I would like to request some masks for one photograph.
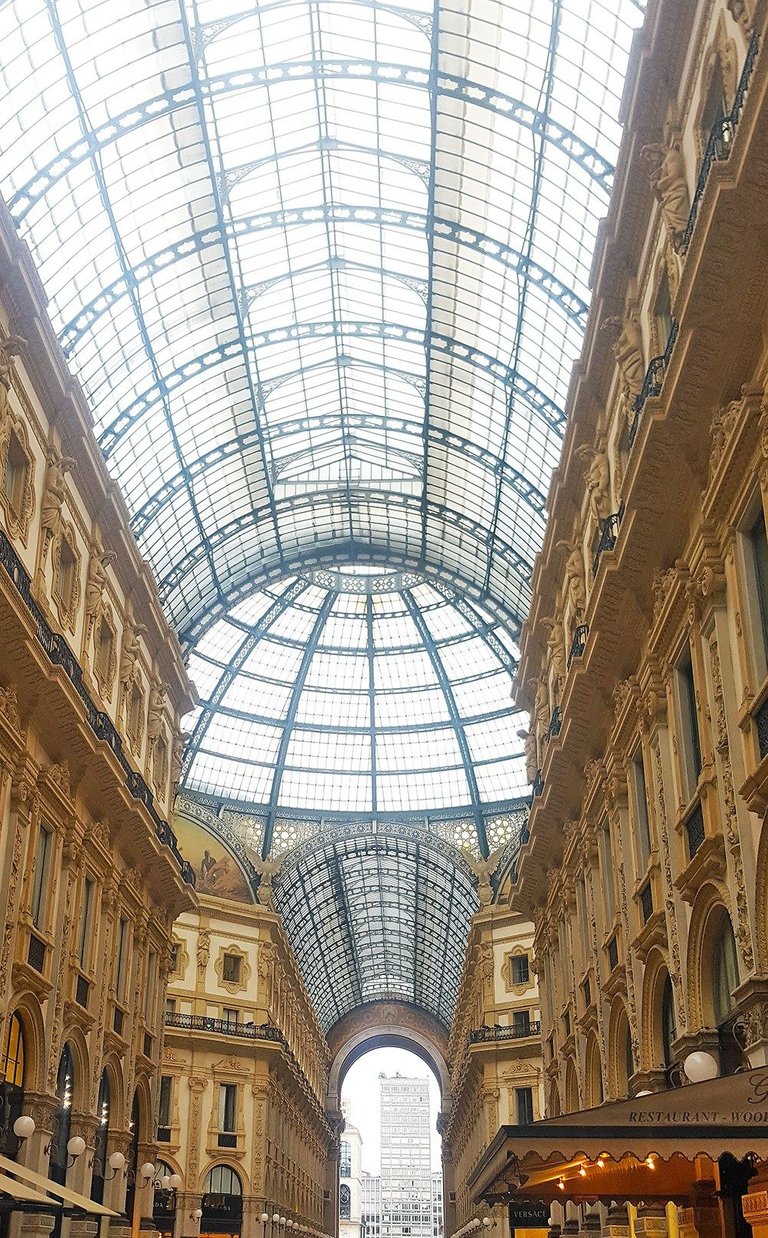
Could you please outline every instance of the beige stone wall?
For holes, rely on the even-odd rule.
[[[451,1032],[449,1055],[451,1094],[442,1119],[446,1204],[445,1234],[450,1235],[475,1215],[468,1187],[469,1176],[501,1125],[517,1123],[517,1090],[530,1088],[534,1120],[542,1115],[544,1099],[539,1026],[540,1015],[537,982],[533,971],[532,926],[519,915],[499,906],[487,906],[473,917],[463,977]],[[509,1232],[502,1209],[495,1218],[503,1233]],[[528,979],[523,978],[523,960],[528,964]],[[527,1017],[531,1028],[519,1025]]]
[[[712,1051],[724,1071],[766,1060],[765,945],[766,783],[763,705],[768,696],[768,669],[752,533],[766,505],[768,355],[765,348],[766,217],[760,187],[767,155],[768,71],[763,43],[749,45],[751,25],[765,36],[764,6],[716,3],[694,6],[651,4],[625,98],[625,132],[614,197],[594,266],[593,305],[584,353],[571,385],[565,452],[550,494],[551,521],[534,577],[534,605],[521,642],[520,687],[535,717],[541,779],[510,903],[535,921],[549,1112],[570,1110],[678,1080],[680,1064],[694,1047]],[[741,101],[708,173],[701,173],[715,82],[720,84],[727,111]],[[730,1016],[725,1019],[715,991],[715,955],[731,927],[735,944]],[[665,1034],[662,1014],[670,979],[675,1029]],[[664,354],[670,318],[677,324],[674,345]],[[570,650],[579,624],[582,646]],[[669,315],[658,311],[668,293]]]
[[[329,1163],[336,1166],[335,1136],[324,1114],[328,1072],[328,1050],[277,915],[266,906],[200,895],[198,908],[179,917],[173,929],[176,965],[169,979],[162,1074],[171,1080],[168,1127],[158,1129],[160,1154],[183,1178],[184,1188],[177,1207],[175,1234],[196,1234],[193,1210],[202,1205],[209,1172],[216,1166],[229,1166],[239,1175],[243,1197],[243,1236],[262,1238],[262,1212],[321,1231],[326,1223],[325,1189]],[[221,1128],[221,1086],[236,1087],[235,1130],[232,1137]],[[239,959],[237,980],[231,980],[228,959]]]
[[[70,1135],[83,1135],[87,1150],[67,1171],[67,1185],[88,1195],[91,1189],[100,1087],[108,1079],[107,1152],[129,1152],[134,1104],[141,1160],[153,1154],[155,1082],[163,1032],[163,1004],[171,926],[176,915],[195,904],[194,890],[167,821],[180,717],[194,701],[176,640],[165,622],[149,575],[131,538],[126,517],[90,431],[92,420],[54,342],[37,281],[4,209],[0,209],[0,887],[4,921],[0,947],[0,1055],[6,1079],[8,1038],[15,1019],[20,1021],[24,1050],[21,1111],[32,1116],[38,1129],[18,1153],[27,1166],[47,1175],[51,1134],[63,1111],[56,1075],[66,1045],[71,1055]],[[105,1201],[120,1212],[126,1203],[127,1176],[121,1171],[105,1185]],[[26,1218],[13,1223],[45,1232],[51,1218]]]

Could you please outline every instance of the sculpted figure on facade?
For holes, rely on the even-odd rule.
[[[65,476],[76,466],[73,457],[63,456],[54,449],[48,454],[48,465],[45,476],[41,506],[42,560],[44,566],[50,543],[59,531],[61,523],[61,512],[66,495]]]
[[[535,730],[532,726],[531,730],[518,729],[516,733],[518,738],[522,739],[524,746],[524,751],[526,775],[528,782],[532,784],[535,780],[538,769],[538,764],[537,743]]]
[[[273,900],[274,893],[272,885],[273,878],[278,874],[282,861],[273,859],[261,860],[254,859],[253,864],[260,878],[257,894],[259,903],[271,909],[274,907]]]
[[[751,31],[753,23],[753,16],[754,0],[728,0],[727,6],[733,17],[742,30],[745,35],[749,35]]]
[[[11,335],[4,340],[0,341],[0,432],[9,406],[9,393],[12,382],[13,357],[19,354],[26,342],[20,336]]]
[[[160,733],[165,712],[168,688],[167,684],[160,682],[155,682],[150,689],[147,722],[147,735],[150,742],[156,740]]]
[[[101,613],[104,594],[107,583],[107,569],[115,560],[116,556],[112,551],[104,551],[97,543],[92,549],[88,569],[87,579],[85,589],[85,605],[87,621],[86,632],[86,644],[96,620]]]
[[[121,652],[119,674],[120,682],[122,686],[129,684],[132,680],[140,649],[140,637],[144,635],[147,630],[145,626],[136,622],[130,614],[127,614],[125,624]]]
[[[534,724],[538,747],[539,758],[538,762],[539,768],[543,763],[543,753],[544,739],[548,732],[550,716],[550,702],[548,685],[546,676],[542,674],[537,684],[534,707]]]
[[[565,566],[566,593],[570,601],[572,613],[576,618],[581,618],[586,608],[586,581],[583,551],[578,539],[571,544],[564,540],[556,542],[557,548],[565,549],[568,553]]]
[[[498,848],[485,859],[467,855],[469,865],[478,881],[478,895],[481,907],[489,906],[493,897],[491,880],[498,867],[503,848]]]
[[[607,318],[602,325],[603,329],[621,327],[620,331],[612,346],[613,352],[622,378],[624,397],[630,401],[641,392],[645,376],[645,367],[642,332],[638,316],[635,310],[630,308],[622,319],[617,317]]]
[[[589,462],[584,477],[587,493],[590,513],[598,529],[602,528],[602,523],[612,512],[610,464],[603,444],[596,449],[586,443],[576,450],[579,458]]]
[[[690,199],[683,158],[678,138],[670,137],[666,143],[652,143],[645,146],[641,152],[649,165],[651,185],[659,201],[663,218],[673,245],[677,249],[682,241],[690,211]]]
[[[549,629],[549,636],[547,640],[548,658],[548,665],[552,678],[555,699],[552,704],[553,709],[558,702],[567,670],[565,646],[565,636],[563,624],[559,616],[542,620],[544,626]]]

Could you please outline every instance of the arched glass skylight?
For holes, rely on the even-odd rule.
[[[186,755],[184,786],[214,799],[271,812],[263,850],[268,851],[275,819],[285,811],[382,817],[462,808],[474,817],[479,835],[484,835],[483,809],[519,799],[527,791],[518,727],[522,724],[510,698],[515,649],[507,633],[478,607],[414,575],[322,570],[256,593],[211,627],[192,652],[189,669],[201,697]]]
[[[429,573],[468,592],[517,627],[529,604],[531,566],[542,541],[547,487],[560,450],[567,386],[582,341],[597,223],[606,212],[619,136],[619,104],[632,33],[643,17],[640,0],[407,0],[163,0],[7,0],[0,8],[3,121],[0,131],[0,188],[39,269],[62,346],[94,409],[95,428],[172,621],[190,643],[254,585],[325,563],[361,560]]]

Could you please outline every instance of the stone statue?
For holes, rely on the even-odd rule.
[[[678,249],[687,225],[690,209],[690,198],[683,159],[679,141],[671,138],[668,143],[651,143],[642,148],[642,154],[648,163],[651,184],[660,203],[662,214],[674,248]]]
[[[140,651],[139,639],[147,630],[144,625],[136,623],[131,617],[126,617],[121,652],[119,673],[120,683],[124,686],[132,680],[135,666]]]
[[[590,461],[584,476],[586,484],[590,512],[598,529],[602,527],[603,521],[611,514],[612,506],[610,491],[610,466],[607,454],[602,448],[596,450],[588,444],[583,444],[576,452],[580,459]]]
[[[582,616],[586,608],[586,582],[584,560],[581,546],[577,540],[572,545],[561,539],[557,544],[557,548],[563,548],[568,551],[565,568],[565,576],[567,593],[570,600],[573,613],[578,619]]]
[[[76,462],[73,458],[61,455],[54,449],[48,454],[48,465],[45,477],[41,507],[41,526],[43,539],[42,560],[44,566],[50,542],[58,534],[61,523],[61,511],[66,495],[64,476],[74,468]]]
[[[549,654],[549,667],[552,672],[558,698],[567,672],[565,645],[565,636],[562,622],[559,617],[542,620],[543,625],[550,630],[550,634],[547,640],[547,646]]]
[[[93,548],[90,558],[85,593],[86,627],[86,644],[90,637],[94,623],[101,612],[103,597],[107,582],[107,569],[116,559],[114,552],[104,550],[96,544]]]
[[[259,874],[260,880],[257,893],[259,903],[273,910],[273,899],[274,893],[272,883],[273,879],[279,871],[281,866],[281,861],[272,859],[253,859],[253,866]]]
[[[740,27],[745,35],[749,35],[751,31],[753,22],[753,0],[728,0],[728,7],[734,19]]]
[[[184,731],[179,728],[175,728],[173,740],[171,759],[171,775],[172,787],[177,788],[180,779],[183,765],[184,751],[186,744],[190,737],[190,733]]]
[[[526,730],[521,728],[517,730],[516,734],[518,738],[522,740],[524,745],[525,765],[527,781],[531,784],[534,782],[538,771],[538,759],[536,734],[534,729]]]
[[[630,399],[638,395],[642,389],[646,370],[643,351],[642,333],[638,317],[633,310],[629,310],[623,319],[615,317],[605,319],[601,329],[620,326],[621,330],[612,347],[623,382],[625,396]]]
[[[489,906],[493,897],[493,892],[491,884],[491,879],[497,869],[501,856],[503,848],[498,848],[485,859],[468,855],[467,859],[470,867],[478,880],[478,895],[481,907]]]
[[[160,733],[165,709],[168,688],[167,684],[156,682],[150,687],[147,722],[147,735],[150,742],[155,741]]]
[[[0,427],[1,427],[9,404],[8,396],[11,386],[13,357],[19,354],[26,342],[21,336],[11,335],[4,340],[0,341]]]
[[[542,674],[537,684],[534,708],[535,730],[539,747],[539,768],[543,762],[543,753],[542,749],[544,738],[548,732],[551,710],[548,686],[546,676]]]

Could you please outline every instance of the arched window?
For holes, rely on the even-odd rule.
[[[97,1106],[97,1114],[98,1124],[95,1136],[91,1190],[91,1199],[99,1203],[103,1203],[104,1194],[105,1174],[107,1163],[107,1156],[108,1134],[110,1111],[110,1089],[107,1071],[103,1069],[100,1085]]]
[[[216,1165],[211,1168],[205,1180],[205,1192],[202,1199],[203,1217],[201,1221],[201,1231],[208,1232],[232,1233],[239,1230],[242,1213],[242,1185],[238,1175],[232,1168],[226,1165]]]
[[[212,1167],[206,1178],[205,1185],[205,1194],[242,1195],[242,1187],[239,1177],[234,1169],[226,1165],[217,1165]]]
[[[340,1149],[340,1177],[351,1177],[351,1144],[347,1141],[342,1141]]]
[[[13,1123],[21,1115],[24,1098],[25,1049],[22,1022],[15,1011],[8,1021],[0,1066],[0,1087],[2,1098],[2,1108],[0,1112],[5,1133],[2,1143],[2,1154],[15,1159],[19,1142],[13,1132]]]
[[[174,1226],[174,1218],[176,1210],[176,1192],[172,1189],[167,1189],[162,1186],[163,1179],[169,1178],[177,1172],[173,1167],[163,1160],[158,1160],[156,1164],[155,1181],[159,1181],[161,1185],[155,1187],[153,1194],[153,1221],[158,1230],[162,1235],[171,1234]]]
[[[587,1050],[587,1068],[588,1090],[587,1105],[596,1106],[603,1102],[603,1089],[600,1053],[596,1037],[593,1036]]]
[[[719,1026],[727,1020],[734,1008],[733,994],[739,983],[738,960],[735,941],[731,922],[727,913],[723,911],[718,931],[714,943],[712,958],[712,1001],[715,1026]]]
[[[629,1095],[630,1080],[634,1072],[634,1064],[629,1023],[623,1006],[618,1013],[615,1044],[616,1048],[616,1084],[618,1096],[624,1097]]]
[[[56,1117],[56,1128],[51,1141],[49,1159],[49,1175],[53,1181],[64,1184],[66,1179],[68,1155],[67,1146],[71,1132],[71,1113],[72,1099],[75,1080],[73,1058],[71,1048],[67,1041],[61,1055],[57,1074],[56,1091],[58,1106]]]
[[[665,979],[662,996],[661,1015],[661,1028],[663,1059],[664,1066],[668,1069],[672,1066],[674,1062],[672,1046],[677,1036],[673,986],[668,972]]]
[[[140,1117],[140,1104],[138,1092],[135,1090],[132,1103],[130,1127],[130,1140],[127,1170],[128,1170],[128,1184],[126,1190],[125,1212],[130,1221],[133,1217],[136,1193],[135,1180],[139,1165]]]
[[[339,1215],[341,1220],[349,1220],[351,1217],[351,1192],[350,1187],[346,1184],[341,1184],[339,1192]]]

